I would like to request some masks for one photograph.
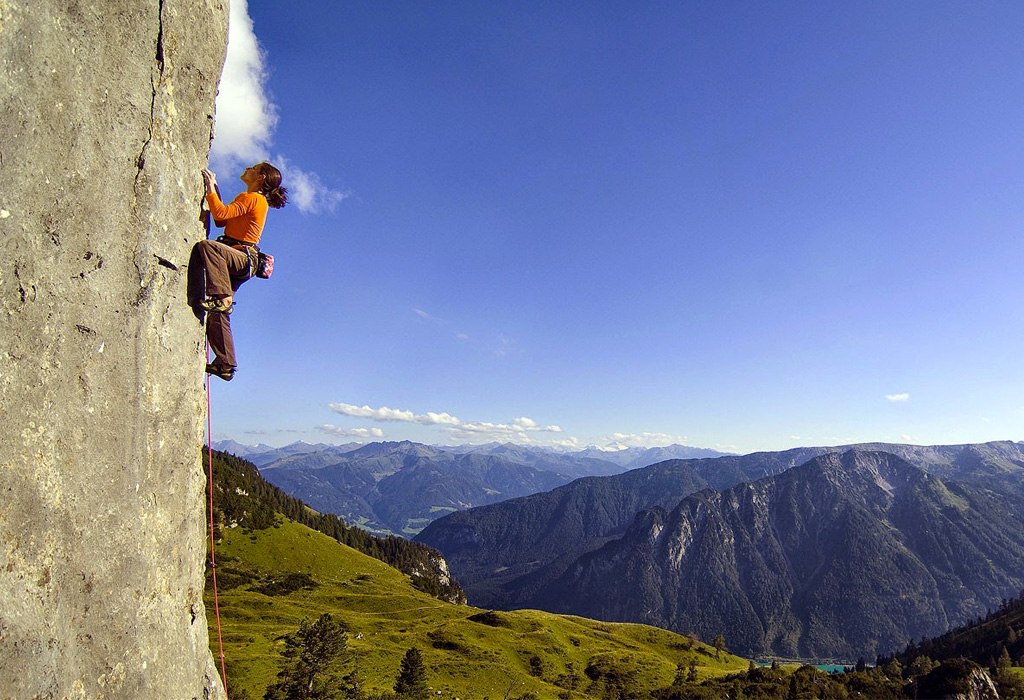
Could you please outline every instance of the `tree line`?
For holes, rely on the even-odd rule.
[[[827,673],[807,664],[794,671],[777,666],[759,666],[751,662],[746,672],[699,681],[695,664],[679,665],[671,686],[652,690],[641,687],[635,670],[609,663],[598,654],[583,670],[570,663],[550,681],[557,687],[560,700],[595,696],[604,700],[844,700],[861,697],[876,700],[921,700],[951,696],[1019,700],[1024,696],[1021,687],[1001,682],[997,673],[998,696],[987,695],[977,681],[981,668],[971,661],[960,658],[937,663],[921,656],[905,668],[897,658],[881,666],[868,668],[863,661],[841,673]],[[358,663],[348,648],[348,629],[326,612],[315,621],[306,618],[295,632],[284,636],[283,666],[275,682],[266,691],[262,700],[423,700],[439,694],[428,685],[428,670],[419,648],[411,647],[405,652],[391,691],[367,691]],[[533,692],[513,696],[517,684],[514,680],[501,700],[539,700]],[[530,662],[530,675],[538,676],[550,674],[536,656]],[[243,692],[235,692],[233,700],[253,700]]]

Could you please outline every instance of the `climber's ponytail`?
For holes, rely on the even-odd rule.
[[[270,207],[277,209],[284,207],[287,202],[287,189],[281,186],[282,176],[280,172],[277,168],[266,162],[262,162],[257,165],[260,173],[264,176],[264,181],[262,186],[259,191],[265,196]]]

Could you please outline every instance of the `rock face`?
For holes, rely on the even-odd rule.
[[[203,473],[199,453],[204,426],[202,330],[184,302],[185,271],[192,243],[205,236],[200,221],[201,177],[209,149],[215,93],[226,46],[227,0],[0,0],[0,425],[0,696],[7,698],[223,698],[210,652],[202,596],[205,566]]]

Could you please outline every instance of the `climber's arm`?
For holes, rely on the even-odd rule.
[[[216,182],[216,175],[211,171],[207,169],[202,171],[206,193],[206,200],[215,224],[219,227],[223,227],[228,220],[245,214],[253,210],[255,202],[253,197],[248,196],[249,193],[241,193],[230,205],[225,205],[219,195],[219,189]]]

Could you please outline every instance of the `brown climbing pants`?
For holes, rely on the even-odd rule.
[[[205,298],[233,296],[242,283],[249,278],[250,261],[247,253],[213,240],[202,240],[193,247],[188,268],[188,278],[187,299],[198,317],[202,318],[203,311],[199,305]],[[206,333],[209,344],[215,355],[214,364],[224,367],[236,367],[236,361],[229,314],[221,312],[206,312]]]

